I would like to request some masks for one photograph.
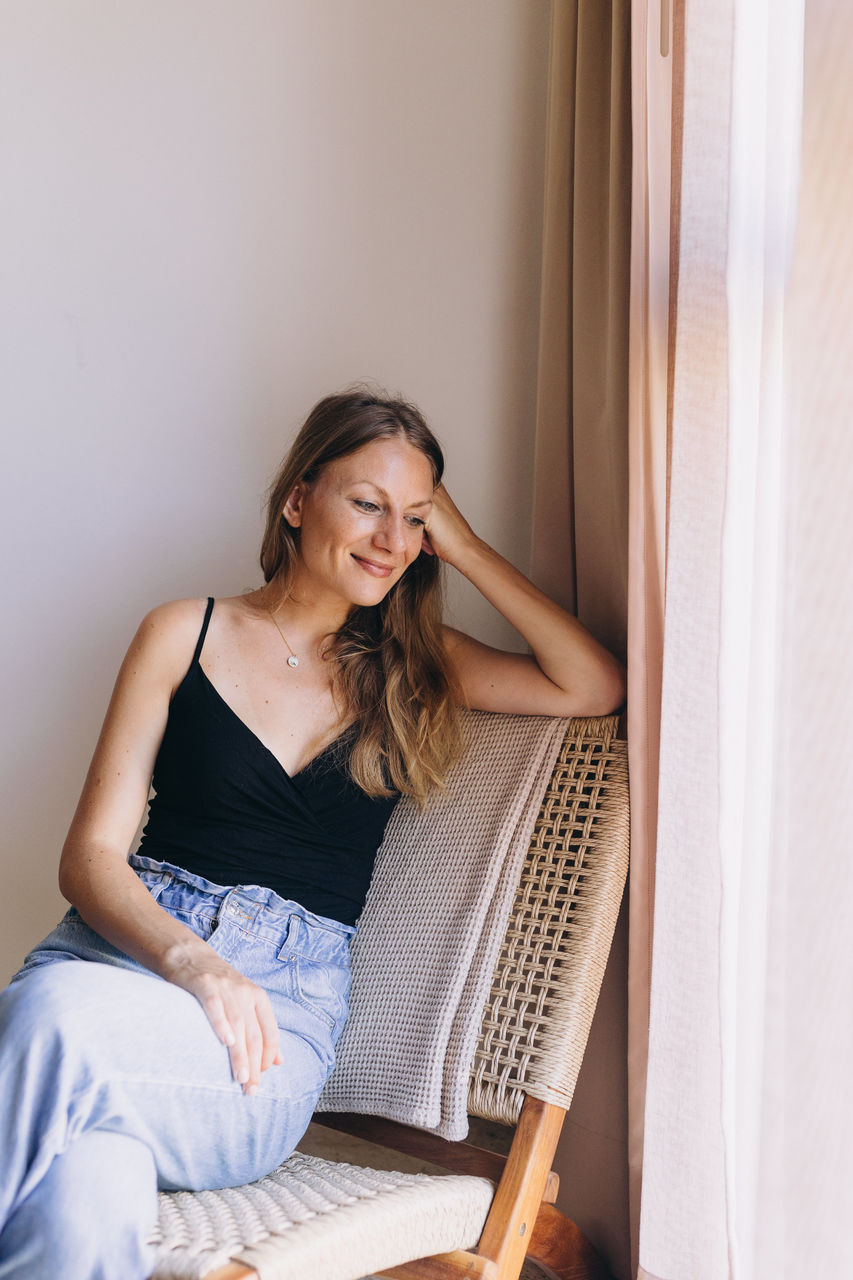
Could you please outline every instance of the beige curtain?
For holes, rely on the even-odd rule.
[[[627,639],[627,316],[630,208],[630,71],[629,0],[553,0],[552,19],[540,345],[536,436],[532,568],[542,586],[581,617],[599,639],[624,657]]]
[[[846,936],[853,881],[849,834],[853,817],[853,766],[848,742],[853,696],[847,673],[853,635],[853,519],[850,514],[853,287],[853,105],[853,11],[830,0],[678,0],[669,42],[661,41],[660,9],[634,5],[635,112],[640,75],[646,104],[672,93],[674,130],[667,142],[673,185],[672,307],[668,327],[671,438],[651,996],[644,1118],[639,1256],[640,1280],[764,1280],[853,1274],[850,1073],[853,1062],[853,953]],[[647,414],[640,373],[653,363],[661,387],[648,306],[663,259],[650,217],[634,242],[632,293],[632,458],[666,434],[666,414]],[[665,167],[661,134],[635,117],[634,211],[638,230],[638,192],[652,193]],[[641,512],[632,505],[632,575]],[[654,530],[667,507],[654,503]]]
[[[532,575],[545,590],[575,612],[600,640],[624,657],[627,637],[628,517],[627,361],[630,206],[630,0],[552,0],[546,186],[532,552]],[[603,1251],[619,1280],[629,1276],[627,1180],[626,1050],[627,918],[622,916],[585,1059],[557,1158],[562,1206]]]

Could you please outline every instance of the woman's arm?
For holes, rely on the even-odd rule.
[[[499,651],[448,627],[446,631],[448,652],[468,705],[482,710],[545,715],[598,715],[612,712],[623,703],[626,689],[624,667],[572,616],[552,601],[508,562],[474,534],[441,485],[436,489],[423,550],[435,554],[461,572],[527,641],[533,656]]]
[[[203,617],[203,601],[179,601],[157,608],[143,620],[122,665],[82,794],[62,852],[59,875],[60,890],[87,923],[103,937],[165,979],[189,991],[198,999],[219,1039],[228,1046],[234,1078],[253,1093],[262,1071],[280,1060],[277,1028],[268,996],[219,957],[208,944],[158,906],[125,860],[146,804],[156,755],[165,729],[170,699],[186,672]]]

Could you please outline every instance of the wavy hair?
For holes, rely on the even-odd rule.
[[[437,556],[420,554],[377,606],[354,606],[344,624],[332,637],[327,654],[337,662],[335,689],[345,719],[353,722],[356,735],[348,764],[352,778],[369,796],[389,796],[394,790],[413,796],[422,807],[430,792],[442,787],[447,770],[461,750],[462,736],[459,697],[442,643],[442,566]],[[296,483],[312,484],[327,464],[379,439],[403,438],[427,456],[436,486],[444,470],[443,452],[420,412],[412,404],[358,388],[319,400],[306,419],[269,490],[266,526],[259,559],[266,583],[276,578],[285,597],[289,593],[299,549],[299,529],[291,527],[281,513]]]

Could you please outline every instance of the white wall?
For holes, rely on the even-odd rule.
[[[371,378],[418,401],[447,447],[450,486],[480,532],[524,568],[527,560],[537,325],[548,0],[429,0],[241,0],[6,0],[0,11],[0,142],[4,191],[0,212],[3,263],[0,392],[2,406],[3,636],[2,853],[6,890],[0,903],[0,978],[4,979],[62,910],[54,879],[57,857],[122,654],[143,611],[167,597],[233,593],[256,582],[261,494],[299,420],[318,397],[357,378]],[[513,643],[506,627],[476,598],[461,591],[454,598],[458,621],[497,643]]]
[[[0,387],[3,616],[0,668],[3,894],[0,898],[0,982],[60,916],[56,862],[121,656],[143,611],[164,598],[236,592],[255,583],[262,493],[298,422],[318,397],[357,378],[371,378],[418,401],[447,447],[450,486],[478,530],[524,569],[528,559],[549,0],[5,0],[0,8]],[[624,956],[615,958],[619,981],[608,985],[563,1146],[566,1206],[616,1260],[624,1251]],[[514,644],[513,634],[476,597],[459,589],[453,601],[458,622],[495,643]],[[602,1161],[595,1134],[604,1134],[614,1159]]]

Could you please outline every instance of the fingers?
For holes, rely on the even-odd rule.
[[[255,1093],[259,1083],[262,1069],[261,1062],[263,1051],[263,1038],[257,1018],[250,1018],[245,1025],[245,1064],[241,1064],[240,1075],[235,1077],[244,1087],[244,1093],[250,1095]]]
[[[265,992],[262,992],[263,998],[257,1009],[259,1030],[261,1034],[261,1045],[260,1068],[261,1073],[274,1065],[281,1065],[283,1061],[280,1049],[279,1032],[270,1002]]]
[[[433,555],[442,560],[454,564],[476,540],[472,529],[448,494],[444,486],[440,484],[433,492],[433,504],[422,539],[421,550],[428,555]]]
[[[233,1078],[242,1085],[245,1094],[252,1095],[257,1091],[262,1073],[274,1065],[281,1065],[283,1059],[280,1051],[279,1032],[268,996],[261,988],[251,987],[251,1006],[248,1010],[241,1008],[238,1014],[232,1015],[231,1024],[235,1037],[233,1044],[228,1046]]]
[[[274,1065],[281,1065],[283,1061],[280,1049],[278,1028],[269,998],[266,992],[234,971],[234,977],[213,979],[201,983],[195,993],[217,1037],[228,1050],[233,1080],[243,1086],[243,1092],[248,1095],[256,1093],[262,1073]]]
[[[215,1033],[222,1044],[228,1047],[235,1045],[236,1037],[225,1012],[225,1008],[222,1000],[216,992],[208,994],[198,993],[197,997]]]

